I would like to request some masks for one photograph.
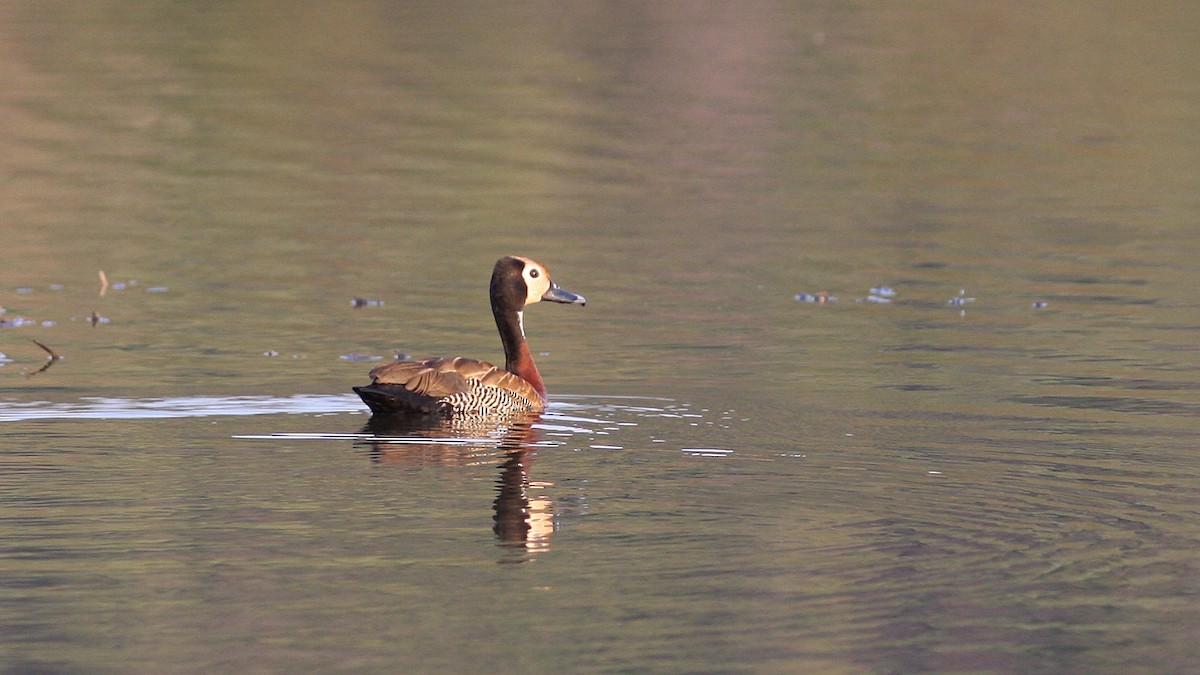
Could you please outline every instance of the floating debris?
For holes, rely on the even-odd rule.
[[[968,303],[976,301],[976,297],[965,297],[965,289],[960,289],[959,295],[949,300],[948,304],[952,306],[963,306]]]
[[[0,319],[0,327],[10,328],[23,327],[23,326],[36,325],[38,321],[19,316],[18,316],[7,319]]]
[[[110,289],[117,291],[123,291],[130,287],[134,287],[138,285],[138,279],[130,279],[126,281],[115,281],[109,282],[106,276],[102,276],[101,277],[101,297],[103,297],[107,290]],[[100,274],[102,275],[105,273],[101,272]]]
[[[265,352],[264,351],[263,356],[268,357],[276,357],[280,356],[280,352],[273,350],[269,350]]]
[[[412,360],[413,358],[410,354],[402,352],[398,350],[394,352],[393,356],[395,360],[404,361]]]
[[[356,297],[351,300],[351,306],[355,308],[374,307],[379,307],[384,305],[384,301],[380,300],[370,300],[359,297]]]
[[[378,361],[383,360],[383,356],[352,353],[350,354],[340,355],[338,359],[354,362],[359,362]]]
[[[892,288],[886,285],[880,285],[882,286],[870,289],[870,293],[877,296],[888,298],[896,296],[896,291]]]
[[[1031,304],[1031,307],[1035,309],[1039,309],[1047,307],[1049,303],[1044,301],[1036,301]]]
[[[815,294],[802,293],[795,295],[794,299],[799,302],[803,302],[819,304],[824,304],[837,301],[837,297],[831,296],[826,291],[822,291]]]
[[[106,324],[111,323],[109,319],[100,315],[94,310],[87,318],[88,322],[90,323],[93,328],[100,324]]]

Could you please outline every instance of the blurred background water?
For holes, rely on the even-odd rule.
[[[638,3],[196,3],[0,1],[0,658],[9,672],[278,672],[287,670],[497,672],[1190,672],[1200,660],[1199,310],[1194,289],[1200,250],[1200,6],[1186,3]],[[552,398],[544,418],[505,429],[390,429],[373,426],[350,388],[395,353],[502,358],[484,292],[493,260],[512,253],[546,262],[560,285],[589,297],[588,307],[532,306],[524,321]]]

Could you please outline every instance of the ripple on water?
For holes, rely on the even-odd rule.
[[[0,422],[46,419],[141,419],[284,414],[303,414],[349,412],[362,412],[363,406],[356,395],[295,395],[286,397],[256,396],[200,396],[142,399],[99,397],[84,397],[75,402],[34,401],[30,402],[0,401]]]

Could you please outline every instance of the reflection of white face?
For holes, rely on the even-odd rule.
[[[548,272],[542,264],[527,258],[517,258],[525,264],[522,274],[527,287],[526,305],[539,302],[544,294],[551,288],[551,280]]]

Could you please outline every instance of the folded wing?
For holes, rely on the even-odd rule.
[[[377,367],[370,372],[373,384],[354,388],[374,412],[394,413],[399,412],[490,412],[541,411],[545,405],[534,387],[520,377],[486,362],[463,357],[394,362]]]

